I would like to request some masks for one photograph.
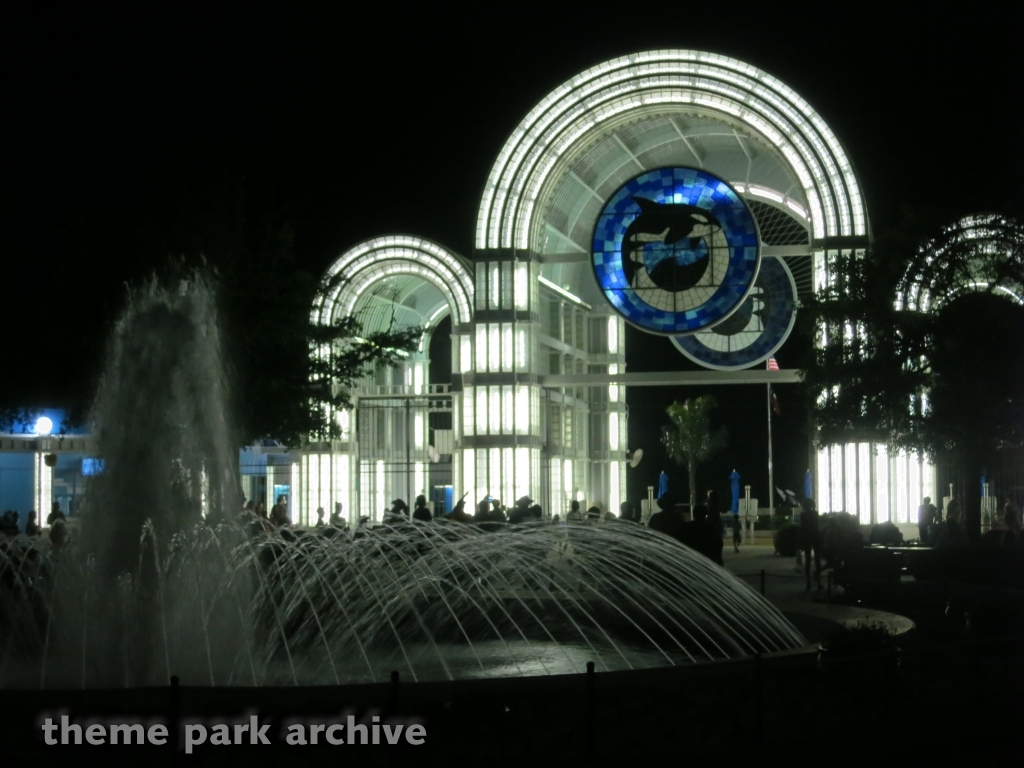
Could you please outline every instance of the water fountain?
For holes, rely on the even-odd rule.
[[[405,523],[349,533],[332,528],[269,533],[236,518],[238,479],[212,290],[202,278],[192,277],[169,289],[154,282],[137,293],[115,331],[110,356],[94,412],[106,470],[91,487],[80,533],[62,550],[22,537],[0,549],[0,687],[88,688],[160,685],[176,674],[186,686],[331,685],[385,680],[393,669],[416,681],[580,672],[592,660],[600,671],[685,665],[800,647],[805,640],[776,609],[726,571],[669,538],[630,523],[524,524],[488,530],[455,522]]]

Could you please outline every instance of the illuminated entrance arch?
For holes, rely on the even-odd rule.
[[[417,494],[429,495],[431,449],[451,454],[451,428],[435,430],[431,443],[431,421],[439,411],[451,419],[451,396],[446,385],[433,392],[428,382],[429,336],[444,318],[451,317],[453,331],[472,322],[473,292],[472,265],[460,256],[429,240],[406,236],[384,236],[365,241],[344,252],[327,270],[315,297],[311,320],[325,325],[346,316],[356,316],[367,334],[392,328],[419,326],[425,330],[420,347],[395,368],[373,372],[361,380],[352,395],[354,410],[337,414],[342,439],[311,444],[301,455],[293,492],[298,523],[313,524],[317,507],[323,507],[327,516],[341,502],[344,516],[354,525],[363,514],[375,521],[396,497],[411,503]]]
[[[870,228],[859,184],[839,140],[806,101],[771,75],[741,61],[700,51],[665,50],[639,53],[599,64],[561,84],[539,103],[513,131],[489,173],[479,205],[471,263],[439,245],[411,237],[381,237],[356,246],[338,259],[326,273],[313,308],[313,320],[322,324],[355,312],[370,332],[393,322],[430,326],[450,312],[452,320],[451,442],[453,487],[474,502],[489,493],[509,503],[524,495],[540,502],[548,513],[565,513],[571,498],[614,511],[625,497],[627,436],[625,385],[638,382],[625,370],[625,323],[599,288],[591,261],[596,221],[616,189],[659,168],[692,169],[697,176],[717,178],[740,196],[756,220],[761,259],[787,260],[776,271],[790,274],[797,295],[790,306],[829,280],[830,253],[854,253],[868,244]],[[334,493],[335,477],[347,477],[346,498],[354,499],[358,461],[360,496],[370,486],[376,508],[387,493],[380,490],[379,465],[362,467],[370,459],[352,441],[309,451],[302,470],[306,516]],[[691,352],[690,357],[711,370],[689,375],[709,384],[762,380],[765,372],[742,371],[758,354],[738,361],[731,346],[712,356]],[[359,402],[392,394],[417,395],[425,358],[421,350],[396,376],[362,386]],[[763,330],[754,319],[740,327],[750,347]],[[758,355],[785,341],[788,319],[776,336]],[[333,465],[337,456],[349,456],[348,474]],[[791,371],[782,371],[772,381],[796,380]],[[751,303],[749,315],[764,309]]]
[[[541,497],[552,512],[564,512],[571,498],[581,498],[616,512],[625,492],[627,441],[625,386],[635,380],[625,369],[624,324],[595,281],[591,259],[599,216],[619,189],[634,180],[667,168],[689,169],[722,180],[742,198],[757,219],[762,261],[784,277],[791,272],[795,293],[780,311],[794,312],[797,302],[828,281],[828,252],[855,252],[867,246],[871,230],[859,183],[844,149],[824,120],[794,91],[769,74],[735,59],[698,51],[666,50],[638,53],[599,64],[559,85],[524,118],[506,142],[491,170],[477,211],[475,264],[512,260],[538,274],[538,293],[531,328],[536,340],[536,377],[540,386],[543,454]],[[746,369],[785,344],[793,314],[768,327],[762,306],[750,301],[744,341],[713,355],[697,349],[687,356],[710,371],[689,375],[704,383],[733,383],[758,378]]]

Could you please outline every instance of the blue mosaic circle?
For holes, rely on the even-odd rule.
[[[648,171],[626,182],[607,202],[597,220],[593,238],[592,263],[599,286],[612,305],[627,321],[649,332],[668,335],[690,334],[720,323],[738,309],[753,286],[760,260],[759,240],[755,220],[742,199],[726,182],[702,170],[677,167]]]
[[[722,370],[747,368],[765,361],[784,344],[795,324],[797,289],[790,270],[783,260],[776,257],[762,257],[759,271],[752,290],[737,310],[725,320],[708,329],[684,336],[672,336],[672,342],[686,357],[707,368]]]

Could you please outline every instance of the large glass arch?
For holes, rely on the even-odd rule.
[[[364,293],[386,280],[394,291],[423,291],[423,283],[430,283],[445,299],[456,323],[468,323],[472,320],[473,288],[472,268],[466,260],[441,246],[424,239],[405,236],[385,236],[360,243],[341,255],[326,271],[314,301],[311,321],[325,325],[340,317],[352,314],[361,301],[365,305]],[[371,326],[363,325],[368,330],[377,330],[383,313],[369,311]],[[400,276],[421,280],[395,281]],[[424,323],[405,323],[411,325]]]
[[[966,217],[943,229],[942,233],[919,250],[907,268],[896,301],[896,309],[932,313],[937,312],[956,297],[968,292],[985,292],[1006,298],[1024,307],[1024,264],[1020,263],[1019,256],[1024,250],[1024,230],[1014,222],[997,215],[989,214]]]
[[[379,521],[383,510],[397,497],[411,505],[415,497],[451,483],[451,454],[453,450],[453,401],[447,382],[432,386],[429,377],[431,337],[445,317],[451,317],[453,327],[469,325],[473,319],[473,271],[469,262],[441,246],[424,239],[405,236],[384,236],[360,243],[339,256],[328,269],[317,291],[311,315],[312,322],[327,325],[345,316],[356,316],[365,334],[420,326],[424,332],[419,346],[396,366],[369,372],[352,390],[353,410],[336,413],[342,439],[310,444],[303,450],[294,483],[298,521],[310,525],[318,508],[339,510],[354,526],[362,516]]]
[[[577,155],[597,126],[615,125],[643,113],[692,114],[741,128],[746,135],[758,137],[784,159],[798,182],[809,213],[815,238],[868,236],[868,223],[861,193],[851,165],[839,141],[816,112],[804,100],[777,79],[749,65],[730,58],[702,52],[673,50],[640,53],[605,62],[567,81],[553,91],[520,123],[501,151],[486,184],[477,221],[476,248],[531,248],[536,217],[543,215],[543,189],[567,158]]]

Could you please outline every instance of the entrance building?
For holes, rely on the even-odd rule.
[[[565,513],[571,500],[615,511],[625,496],[628,436],[626,386],[797,382],[794,370],[766,371],[764,362],[787,341],[800,298],[835,280],[837,263],[864,252],[872,235],[861,187],[840,141],[810,105],[778,79],[748,64],[711,53],[663,49],[606,61],[568,80],[545,97],[512,132],[487,177],[478,209],[473,254],[459,255],[440,244],[409,236],[382,236],[356,245],[336,259],[324,277],[312,314],[317,323],[356,313],[369,333],[392,325],[425,327],[421,347],[394,370],[381,370],[359,384],[353,411],[337,414],[342,440],[310,445],[302,454],[293,491],[300,523],[313,521],[316,508],[342,504],[352,522],[362,514],[376,520],[393,499],[423,494],[449,506],[466,492],[468,510],[489,494],[509,504],[524,494],[541,503],[546,513]],[[811,460],[816,498],[821,511],[851,511],[865,522],[909,517],[912,499],[935,494],[934,473],[922,457],[887,456],[871,444],[822,448]],[[625,365],[625,323],[671,337],[682,354],[704,367],[701,373],[630,374]],[[450,335],[451,379],[429,380],[431,337],[442,325]],[[436,488],[453,487],[448,501]]]

